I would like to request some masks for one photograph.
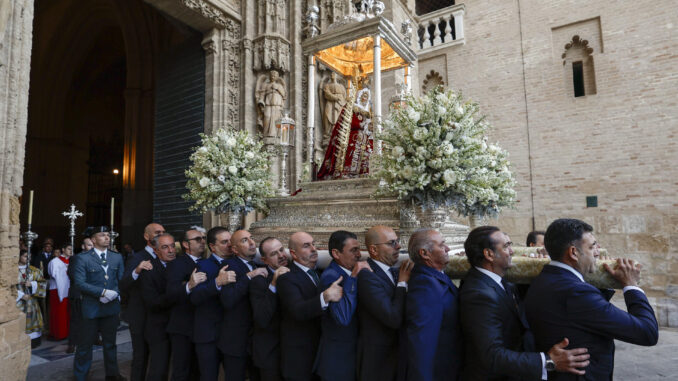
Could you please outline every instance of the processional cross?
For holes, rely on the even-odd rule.
[[[72,250],[75,250],[74,242],[75,230],[75,220],[79,217],[83,216],[83,213],[80,212],[76,210],[76,208],[74,204],[72,204],[69,211],[62,212],[62,215],[66,217],[70,220],[70,232],[71,246]]]

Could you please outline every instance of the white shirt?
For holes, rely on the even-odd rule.
[[[308,273],[309,268],[303,265],[296,261],[294,261],[295,265],[297,265],[308,276],[316,286],[320,285],[316,284],[314,278],[309,274]],[[329,304],[324,300],[323,293],[320,293],[320,297],[321,305],[323,310],[327,308]]]
[[[387,276],[391,281],[391,282],[395,284],[395,280],[390,270],[391,268],[385,264],[379,261],[372,259],[386,274]],[[405,287],[405,288],[407,292],[408,286],[407,282],[403,281],[399,281],[396,286],[399,287]]]
[[[551,260],[552,261],[548,264],[565,269],[569,271],[575,275],[580,281],[585,282],[584,278],[583,278],[582,274],[572,267],[562,262]],[[623,287],[623,293],[624,293],[630,290],[636,290],[642,292],[644,295],[644,291],[640,288],[636,286],[627,286]]]
[[[153,248],[147,245],[146,245],[144,249],[151,255],[153,259],[157,258],[157,256],[154,252]],[[132,274],[132,276],[133,280],[137,280],[139,276],[139,274],[137,274],[133,269]]]
[[[502,277],[495,273],[486,269],[474,266],[477,270],[491,278],[494,282],[498,284],[504,291],[505,289],[502,283]],[[542,380],[546,380],[548,379],[546,367],[546,360],[544,352],[540,352],[542,363]]]

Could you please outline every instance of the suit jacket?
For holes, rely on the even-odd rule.
[[[167,285],[166,293],[174,302],[170,312],[169,320],[167,326],[167,332],[171,334],[178,334],[186,336],[192,339],[193,335],[194,316],[195,308],[190,301],[190,297],[186,290],[186,285],[190,279],[193,270],[197,268],[197,263],[187,254],[177,256],[175,260],[169,262],[166,267]]]
[[[198,261],[198,271],[206,274],[207,280],[196,286],[192,291],[190,295],[190,301],[194,305],[195,309],[193,325],[193,341],[196,343],[205,343],[216,342],[219,336],[220,327],[223,317],[223,309],[219,299],[219,291],[216,286],[215,280],[220,269],[226,264],[225,260],[220,263],[215,257],[215,253],[209,257]]]
[[[236,282],[227,285],[221,288],[220,295],[220,300],[224,311],[221,323],[221,333],[218,345],[221,350],[225,355],[242,357],[247,355],[250,347],[249,342],[251,336],[252,324],[252,313],[249,300],[248,293],[250,279],[245,275],[251,270],[242,261],[239,257],[234,256],[225,260],[224,263],[228,265],[228,270],[236,272]]]
[[[273,278],[273,272],[267,267],[268,275],[266,278],[259,276],[253,278],[249,283],[249,298],[252,311],[253,324],[252,345],[252,358],[255,366],[262,369],[278,369],[280,362],[280,342],[279,338],[280,330],[280,315],[277,294],[270,290],[269,286]]]
[[[127,261],[123,277],[120,283],[120,287],[122,295],[127,301],[127,305],[123,314],[123,319],[129,323],[130,332],[134,334],[143,334],[143,330],[145,325],[146,315],[145,307],[142,296],[141,288],[139,282],[132,277],[132,273],[141,262],[154,259],[150,253],[143,249],[134,253],[131,259]],[[140,275],[147,270],[144,270]]]
[[[73,269],[75,265],[74,264],[81,253],[77,253],[69,258],[69,265],[67,270],[67,274],[69,278],[70,284],[74,284]],[[81,298],[81,293],[77,287],[69,287],[68,297],[70,301]]]
[[[406,291],[406,287],[396,287],[398,280],[396,275],[395,285],[383,270],[370,257],[367,261],[373,271],[361,271],[358,275],[358,313],[360,324],[360,334],[358,344],[358,355],[357,362],[359,379],[367,381],[375,380],[394,381],[397,367],[398,333],[403,321]]]
[[[343,297],[337,302],[331,302],[322,315],[321,322],[321,336],[315,366],[315,372],[324,379],[337,379],[349,381],[356,379],[356,353],[358,334],[358,319],[356,315],[357,305],[357,279],[350,276],[333,260],[323,272],[320,278],[320,291],[322,292],[329,288],[333,282],[343,276],[343,280],[339,283],[343,289]]]
[[[175,301],[166,293],[167,285],[167,271],[159,259],[155,258],[151,262],[153,266],[153,270],[143,271],[140,275],[139,280],[143,301],[147,312],[144,331],[144,337],[148,343],[152,344],[169,339],[166,330],[169,319],[170,311]]]
[[[31,265],[37,268],[42,270],[44,279],[48,280],[50,277],[48,270],[48,265],[50,261],[54,258],[51,252],[47,258],[42,250],[38,250],[38,253],[32,254],[31,259]]]
[[[102,266],[102,261],[93,248],[85,253],[79,254],[80,256],[73,266],[73,276],[75,285],[80,291],[82,295],[82,313],[84,318],[92,319],[100,317],[104,317],[118,314],[120,311],[120,304],[118,298],[105,304],[99,301],[104,289],[110,290],[120,293],[118,283],[123,275],[124,269],[122,256],[118,253],[108,250],[106,256],[108,266],[106,272]]]
[[[316,355],[320,332],[320,318],[323,312],[320,300],[320,293],[318,287],[303,270],[294,263],[291,263],[289,272],[279,277],[277,284],[277,290],[279,295],[281,307],[281,317],[280,338],[282,355],[281,356],[281,372],[284,378],[301,379],[308,379],[312,373],[313,365]]]
[[[465,347],[465,361],[462,380],[540,380],[543,367],[540,353],[528,352],[523,343],[523,335],[528,329],[525,319],[521,317],[521,312],[511,284],[506,283],[507,291],[488,276],[472,267],[465,278],[460,290],[461,325]]]
[[[525,303],[527,318],[536,339],[537,350],[546,351],[565,337],[569,338],[569,348],[587,348],[590,356],[590,363],[584,376],[554,372],[549,373],[549,380],[612,380],[614,364],[614,339],[640,345],[652,346],[656,344],[658,339],[658,327],[654,312],[643,292],[636,290],[628,290],[624,295],[628,312],[619,309],[609,302],[602,292],[590,284],[583,282],[574,274],[566,269],[548,264],[533,281],[527,294]]]
[[[409,381],[431,381],[458,380],[463,359],[461,334],[459,324],[458,289],[445,274],[425,265],[416,264],[413,268],[408,286],[406,301],[405,323],[406,351],[399,353],[406,357],[401,360],[407,364],[405,378]]]

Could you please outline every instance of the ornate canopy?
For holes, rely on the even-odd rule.
[[[381,71],[394,70],[412,65],[417,58],[416,54],[403,40],[390,21],[381,16],[376,16],[361,20],[347,19],[332,25],[328,31],[302,42],[302,47],[304,55],[312,55],[336,72],[345,76],[364,75],[371,74],[374,70],[374,44],[375,36],[380,36],[381,52]]]

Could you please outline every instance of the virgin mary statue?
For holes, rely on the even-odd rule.
[[[357,98],[353,98],[349,93],[349,100],[343,108],[332,130],[331,135],[325,154],[323,162],[317,174],[319,180],[361,177],[369,173],[369,158],[373,148],[372,129],[371,96],[369,88],[364,88],[358,91]],[[356,99],[353,103],[351,99]]]

